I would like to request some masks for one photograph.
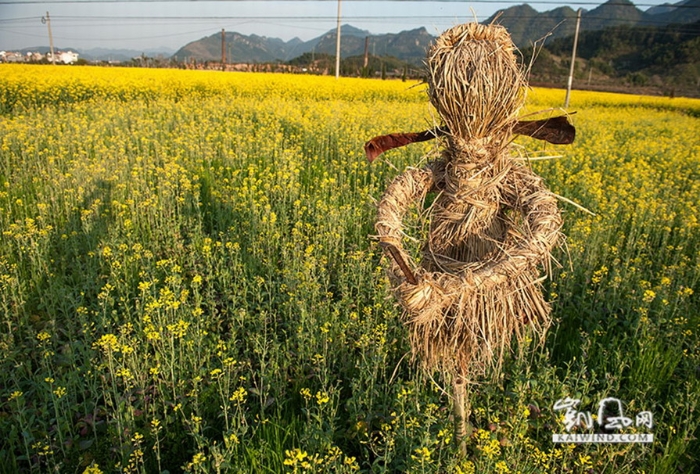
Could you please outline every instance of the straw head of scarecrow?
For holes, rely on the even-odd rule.
[[[455,152],[470,145],[479,145],[504,146],[509,142],[518,113],[524,102],[525,75],[516,56],[516,49],[506,29],[500,26],[470,23],[456,26],[443,33],[435,42],[428,54],[429,82],[429,97],[448,130],[448,143]]]

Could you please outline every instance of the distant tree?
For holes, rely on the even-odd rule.
[[[638,72],[634,72],[627,75],[625,79],[627,83],[633,86],[644,86],[648,84],[649,80],[647,76],[642,73]]]

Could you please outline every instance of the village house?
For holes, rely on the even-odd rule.
[[[21,62],[39,62],[45,59],[50,62],[52,61],[52,56],[50,52],[45,55],[39,52],[28,52],[24,53],[9,51],[0,51],[0,62],[14,63]],[[71,64],[77,62],[79,53],[71,51],[58,51],[54,53],[56,63]]]
[[[61,62],[65,64],[71,64],[77,62],[79,54],[75,52],[69,51],[60,51],[55,53],[55,62]],[[51,53],[47,53],[46,57],[51,63],[52,59]]]

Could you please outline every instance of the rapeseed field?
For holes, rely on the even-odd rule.
[[[376,202],[390,180],[407,166],[419,166],[438,152],[435,142],[390,151],[370,166],[364,158],[362,143],[375,135],[432,128],[435,118],[422,83],[286,75],[107,68],[1,65],[0,70],[0,436],[0,472],[190,472],[649,473],[692,472],[700,463],[698,435],[700,390],[700,257],[700,100],[657,98],[573,91],[570,111],[578,133],[573,146],[558,147],[519,137],[514,148],[516,159],[527,159],[561,200],[567,238],[556,254],[558,263],[546,285],[556,323],[541,346],[532,341],[512,350],[500,373],[490,374],[470,388],[473,430],[463,459],[454,445],[449,396],[440,375],[418,371],[382,266],[384,257],[372,237]],[[653,443],[554,443],[554,434],[600,433],[599,401],[618,398],[632,424],[622,431],[628,436],[653,434]],[[525,114],[562,105],[563,90],[530,89]],[[555,404],[568,398],[579,400],[577,426]],[[634,415],[649,411],[654,421],[639,425]]]

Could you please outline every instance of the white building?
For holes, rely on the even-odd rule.
[[[26,55],[26,60],[29,62],[38,62],[44,59],[44,55],[39,52],[27,52]]]
[[[55,53],[55,58],[56,62],[61,62],[65,64],[71,64],[77,62],[79,54],[71,51],[61,51]],[[52,57],[50,52],[46,56],[49,62],[52,62]]]
[[[22,54],[10,51],[4,51],[0,52],[0,61],[5,62],[22,62],[25,60]]]

